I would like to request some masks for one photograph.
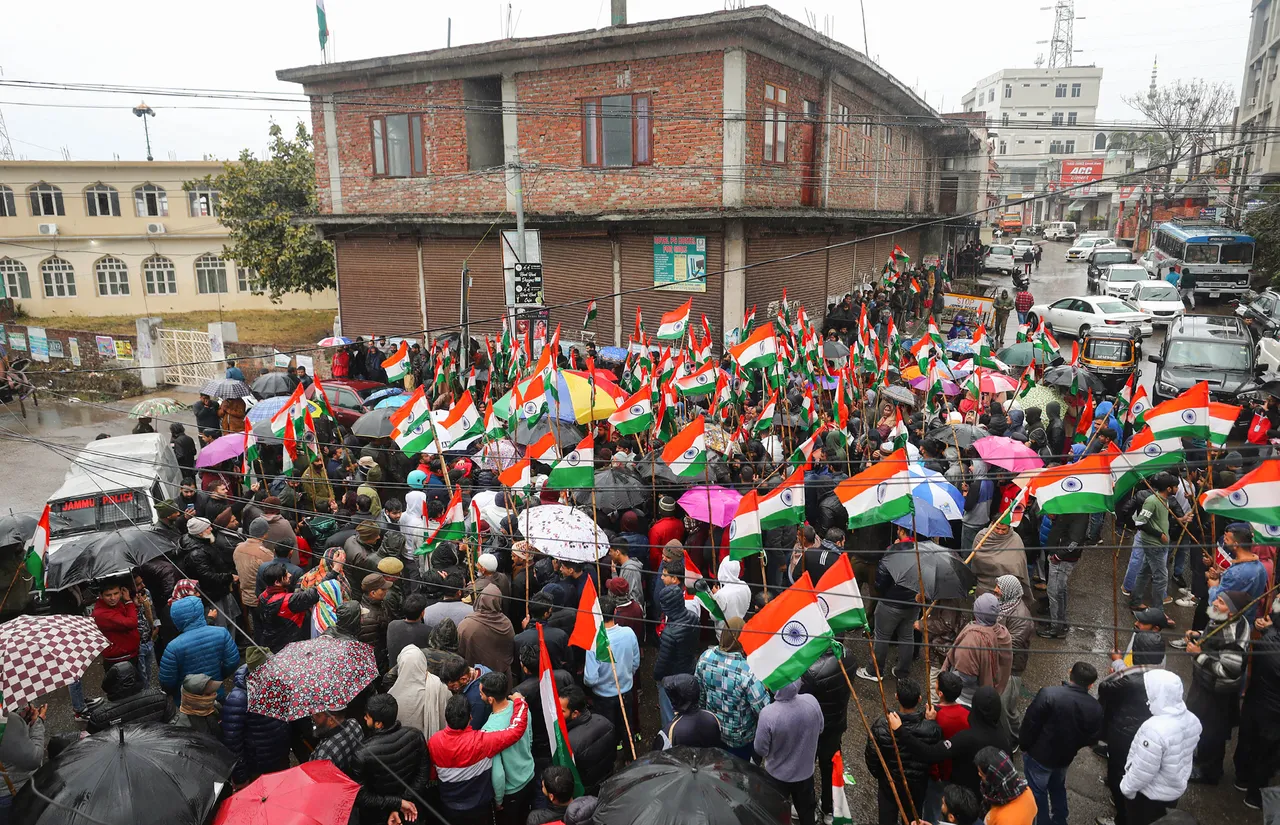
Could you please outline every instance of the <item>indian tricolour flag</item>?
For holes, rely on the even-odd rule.
[[[1209,416],[1209,443],[1218,446],[1225,446],[1227,441],[1241,411],[1241,407],[1224,403],[1210,401],[1208,406]]]
[[[1213,489],[1202,494],[1200,501],[1206,512],[1223,515],[1230,520],[1243,520],[1265,525],[1280,525],[1280,463],[1274,460],[1262,461],[1259,468],[1247,474],[1232,486],[1224,489]]]
[[[758,510],[761,529],[770,529],[804,522],[806,502],[803,470],[797,469],[789,477],[759,500]]]
[[[406,341],[401,341],[395,353],[381,363],[382,368],[386,371],[389,383],[399,382],[408,374],[410,367],[409,347]]]
[[[28,575],[32,578],[35,588],[39,590],[45,590],[45,560],[49,549],[51,533],[50,524],[50,505],[46,503],[32,538],[32,545],[25,558],[25,567]]]
[[[1139,484],[1141,480],[1179,463],[1185,457],[1181,438],[1156,439],[1150,430],[1146,429],[1134,437],[1126,451],[1115,455],[1110,465],[1115,499],[1118,500]]]
[[[610,646],[596,589],[591,577],[587,576],[580,599],[573,630],[568,642],[569,645],[594,652],[598,662],[607,662],[611,660]]]
[[[799,581],[775,597],[742,628],[740,639],[750,670],[766,687],[775,692],[797,680],[831,646],[833,634],[815,595],[811,578],[806,572]]]
[[[597,316],[597,301],[593,299],[588,302],[583,324],[583,330],[588,329],[592,322],[594,322]]]
[[[528,458],[518,461],[499,475],[499,482],[504,487],[522,493],[527,492],[532,483],[530,462]]]
[[[744,369],[750,368],[765,369],[773,366],[777,359],[777,341],[773,326],[765,324],[758,328],[744,341],[740,344],[731,348],[729,352],[732,359]]]
[[[470,392],[464,391],[460,399],[449,411],[447,416],[439,425],[439,435],[443,444],[452,446],[471,437],[483,434],[484,420],[475,404]]]
[[[244,424],[244,432],[243,451],[242,474],[250,485],[254,479],[253,468],[259,457],[259,448],[257,439],[253,431],[253,423],[245,417]]]
[[[666,313],[662,316],[659,328],[656,336],[657,340],[668,341],[681,341],[686,334],[692,303],[692,298],[673,311]]]
[[[705,438],[705,416],[699,416],[671,439],[663,448],[662,458],[675,475],[682,477],[695,477],[706,473],[708,456]]]
[[[425,450],[434,440],[434,428],[432,424],[430,404],[425,395],[425,386],[419,385],[406,403],[391,414],[390,421],[393,427],[391,437],[400,448],[405,455],[412,456]]]
[[[718,365],[714,362],[709,362],[684,377],[676,379],[674,383],[677,391],[681,396],[698,396],[710,394],[715,390]]]
[[[463,538],[466,533],[465,521],[466,515],[466,510],[463,504],[461,488],[455,488],[454,494],[447,507],[436,530],[429,536],[423,546],[416,552],[420,555],[425,555],[444,541],[457,541]]]
[[[546,487],[551,489],[592,488],[594,480],[594,455],[592,434],[588,433],[576,448],[567,453],[552,467],[545,483]]]
[[[776,389],[765,404],[760,415],[752,425],[752,432],[758,434],[768,431],[773,425],[776,412],[778,397]]]
[[[1145,426],[1145,418],[1151,407],[1147,392],[1144,387],[1138,385],[1125,413],[1125,422],[1133,424],[1136,430]]]
[[[644,386],[619,406],[616,412],[610,415],[609,422],[620,434],[627,435],[639,433],[651,428],[654,420],[652,406],[652,391],[648,386]]]
[[[894,426],[890,431],[888,435],[888,439],[893,445],[894,450],[904,449],[909,439],[909,431],[903,419],[900,407],[895,409],[896,421]]]
[[[831,629],[836,632],[867,627],[867,622],[865,609],[851,564],[847,554],[841,553],[836,562],[825,572],[816,585],[816,596]]]
[[[833,756],[832,763],[832,825],[852,825],[852,819],[850,807],[845,792],[844,767],[841,751],[837,750]]]
[[[1207,382],[1201,382],[1176,397],[1153,407],[1145,415],[1145,422],[1157,438],[1186,437],[1205,440],[1209,439],[1209,392]]]
[[[1084,457],[1072,464],[1044,468],[1032,480],[1029,486],[1031,493],[1036,497],[1044,514],[1055,514],[1107,512],[1113,508],[1114,490],[1110,466],[1115,454],[1097,453]]]
[[[287,429],[294,425],[294,421],[301,418],[307,403],[305,396],[305,387],[299,384],[280,409],[270,419],[272,432],[277,438],[282,438]]]
[[[554,432],[549,432],[526,448],[525,457],[533,461],[538,461],[550,465],[561,458],[560,448],[555,436]]]
[[[537,624],[539,645],[539,695],[551,750],[552,764],[568,768],[574,777],[575,796],[583,795],[584,790],[569,742],[566,723],[562,713],[557,685],[544,637],[543,627],[541,623]]]
[[[762,532],[758,508],[758,493],[751,489],[740,501],[736,512],[729,526],[729,551],[731,560],[740,560],[754,554],[760,553],[762,549]]]
[[[913,511],[911,492],[915,482],[911,477],[906,450],[900,448],[859,474],[840,482],[834,491],[848,513],[848,529],[891,521]]]
[[[316,8],[318,27],[318,36],[320,45],[322,50],[326,48],[329,37],[329,31],[327,25],[327,18],[325,8],[325,0],[316,0]]]

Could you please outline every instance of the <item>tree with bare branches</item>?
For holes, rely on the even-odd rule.
[[[1123,100],[1129,106],[1143,115],[1153,126],[1152,135],[1159,138],[1158,144],[1162,150],[1160,161],[1167,164],[1164,174],[1166,181],[1170,180],[1174,169],[1183,161],[1192,158],[1190,171],[1193,175],[1200,167],[1198,155],[1220,143],[1224,128],[1230,126],[1235,102],[1235,90],[1226,83],[1209,83],[1201,78],[1189,81],[1179,80],[1142,95],[1125,96]]]

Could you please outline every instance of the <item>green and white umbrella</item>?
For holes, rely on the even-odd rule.
[[[171,398],[165,397],[158,397],[141,401],[133,407],[129,414],[129,418],[158,418],[185,409],[185,405]]]

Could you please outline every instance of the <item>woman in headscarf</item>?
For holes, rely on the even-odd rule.
[[[978,597],[974,604],[974,619],[962,629],[944,661],[943,668],[957,673],[965,684],[959,702],[970,707],[975,690],[982,686],[993,686],[998,693],[1003,693],[1008,683],[1012,664],[1011,638],[1008,629],[998,622],[999,606],[997,597],[990,592]]]
[[[345,599],[343,591],[344,577],[324,579],[316,587],[319,597],[317,604],[312,608],[311,623],[311,639],[319,636],[335,624],[337,620],[337,609]]]
[[[344,574],[344,567],[346,560],[346,554],[341,546],[327,548],[321,560],[316,567],[304,573],[297,584],[297,590],[303,590],[317,586],[322,582],[328,580],[337,580],[340,584],[342,598],[339,602],[351,599],[347,578]]]
[[[411,490],[405,497],[404,509],[399,522],[399,531],[405,535],[407,548],[412,552],[418,548],[426,539],[426,526],[425,509],[426,495],[420,490]]]
[[[1005,432],[1005,436],[1012,438],[1020,435],[1025,437],[1026,433],[1025,428],[1025,414],[1023,410],[1019,408],[1010,409],[1007,415],[1008,419],[1008,425]]]
[[[494,584],[489,584],[474,600],[473,613],[463,619],[458,628],[458,651],[467,663],[474,665],[481,664],[496,672],[510,675],[512,662],[514,631],[512,624],[502,610],[502,599],[500,589]]]
[[[405,646],[398,655],[396,668],[398,675],[394,684],[387,692],[397,700],[397,720],[403,725],[419,730],[426,740],[445,727],[444,712],[451,693],[446,685],[434,674],[429,671],[426,658],[420,648],[411,644]]]
[[[989,746],[979,751],[974,758],[976,768],[981,778],[981,794],[984,801],[989,807],[985,820],[986,825],[1032,825],[1036,818],[1037,808],[1034,798],[1025,779],[1019,774],[1010,757],[1005,751]]]
[[[1011,574],[1022,584],[1024,593],[1031,592],[1025,547],[1020,536],[1009,525],[997,521],[985,530],[979,532],[972,546],[977,549],[969,566],[977,578],[976,595],[995,592],[998,577]],[[997,500],[991,506],[999,506]]]
[[[741,580],[741,562],[726,558],[720,563],[717,573],[718,586],[713,590],[713,597],[720,608],[726,620],[734,617],[744,618],[750,606],[751,594],[750,587]],[[723,627],[723,622],[717,622],[717,628]]]
[[[422,575],[423,583],[421,592],[432,600],[438,600],[456,598],[465,586],[465,577],[459,556],[456,543],[452,541],[443,541],[434,548],[428,557],[429,565]]]
[[[1034,634],[1035,625],[1023,596],[1024,592],[1021,582],[1014,576],[1006,574],[998,577],[995,594],[998,600],[999,622],[1007,628],[1011,637],[1012,657],[1010,677],[1001,697],[1003,704],[1005,721],[1012,736],[1017,738],[1020,728],[1022,715],[1018,707],[1021,698],[1022,686],[1021,676],[1028,664],[1031,639]]]
[[[444,661],[451,655],[458,654],[459,648],[459,639],[457,626],[452,618],[444,618],[439,621],[432,631],[428,647],[422,649],[430,671],[439,674]]]

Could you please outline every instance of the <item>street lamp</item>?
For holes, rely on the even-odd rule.
[[[148,116],[153,117],[156,115],[155,111],[148,106],[145,102],[140,102],[140,104],[132,109],[133,114],[138,117],[143,119],[144,127],[144,134],[146,138],[147,157],[147,161],[153,161],[149,138],[149,130],[146,119]]]

